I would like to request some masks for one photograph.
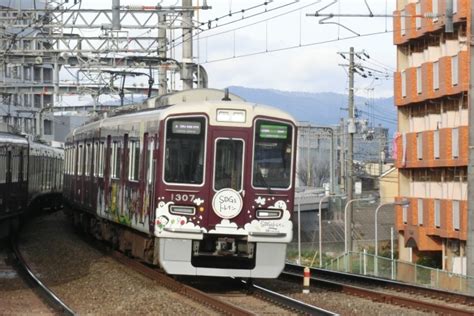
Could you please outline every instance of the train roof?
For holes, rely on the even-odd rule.
[[[28,140],[23,136],[16,134],[1,132],[0,133],[0,143],[22,144],[26,145],[28,144]]]
[[[295,124],[294,118],[289,114],[279,109],[269,106],[247,102],[238,97],[233,99],[233,96],[229,95],[230,101],[224,101],[220,99],[224,96],[224,92],[220,90],[219,99],[215,97],[218,90],[213,90],[211,94],[214,98],[206,98],[206,94],[201,91],[205,89],[198,89],[199,97],[191,91],[187,94],[183,92],[173,99],[176,103],[159,107],[121,115],[110,117],[90,123],[77,128],[68,135],[67,139],[78,136],[82,134],[89,134],[100,129],[115,129],[121,126],[125,125],[160,121],[169,116],[184,114],[198,114],[203,113],[208,115],[210,125],[225,125],[234,124],[239,127],[248,127],[252,126],[254,118],[258,116],[273,117],[289,121]],[[218,109],[244,110],[246,113],[246,119],[244,123],[218,122],[216,119],[216,114]],[[157,102],[156,97],[153,102]]]
[[[50,146],[48,145],[36,142],[31,142],[30,145],[30,151],[33,155],[38,154],[44,156],[44,155],[53,157],[62,158],[64,155],[64,149]]]

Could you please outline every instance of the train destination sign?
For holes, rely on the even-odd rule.
[[[200,122],[186,121],[174,121],[172,125],[172,132],[175,134],[191,134],[196,135],[200,134],[201,130],[201,124]]]
[[[288,126],[276,125],[262,124],[260,127],[260,137],[263,138],[284,139],[286,139],[288,134]]]

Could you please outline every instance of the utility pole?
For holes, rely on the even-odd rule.
[[[469,276],[474,276],[474,107],[474,43],[471,39],[470,44],[470,74],[469,97],[469,105],[468,109],[469,121],[469,135],[468,139],[469,145],[468,180],[468,224],[466,248],[467,274]],[[471,277],[468,281],[468,289],[470,294],[474,293],[474,281]],[[474,15],[474,5],[471,4],[470,9],[471,22]],[[470,23],[470,34],[474,34],[474,23]]]
[[[165,26],[166,20],[166,14],[158,14],[159,27],[158,32],[158,57],[162,60],[158,69],[158,85],[159,83],[158,95],[163,95],[167,93],[167,67],[163,63],[166,58],[167,48],[166,25]]]
[[[348,163],[347,172],[348,176],[347,181],[347,200],[349,201],[353,199],[353,147],[354,135],[356,128],[355,129],[354,112],[354,48],[350,46],[349,59],[349,80],[348,103]],[[348,243],[348,252],[352,251],[352,239],[351,235],[352,231],[352,224],[353,220],[352,211],[352,207],[350,204],[348,211],[348,219],[349,223],[348,225],[349,229],[346,231]]]
[[[193,35],[192,37],[193,28],[192,19],[193,15],[193,11],[189,10],[183,11],[182,18],[182,32],[183,38],[182,59],[181,78],[183,86],[183,90],[193,89],[193,77],[192,73],[193,61]],[[182,6],[186,8],[192,7],[192,0],[182,0]]]
[[[348,150],[346,159],[347,163],[346,193],[349,201],[353,199],[354,175],[353,167],[354,145],[354,135],[356,132],[355,109],[354,100],[354,76],[357,71],[356,67],[361,65],[356,64],[354,60],[355,55],[364,54],[364,51],[355,53],[353,46],[351,47],[349,52],[338,52],[345,59],[347,59],[346,55],[349,55],[349,64],[341,64],[341,66],[348,67],[349,80],[348,103],[348,119],[347,130],[348,134],[347,141],[347,146]],[[352,212],[352,207],[350,204],[347,210],[348,227],[345,238],[348,242],[348,251],[352,251],[352,221],[353,217]],[[342,126],[343,130],[344,126]]]
[[[346,183],[346,157],[345,159],[346,150],[345,139],[346,141],[345,130],[345,123],[344,118],[340,118],[340,125],[339,146],[340,172],[339,176],[340,181],[340,185],[342,192],[346,193],[347,192]]]

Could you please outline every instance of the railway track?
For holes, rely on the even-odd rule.
[[[283,306],[285,306],[290,310],[294,310],[305,314],[316,315],[337,315],[337,314],[315,306],[307,304],[276,292],[270,290],[266,288],[253,284],[251,284],[251,290],[259,296],[264,298],[270,302],[274,302]]]
[[[444,314],[455,315],[474,315],[474,297],[469,295],[458,293],[444,291],[412,285],[394,281],[345,273],[338,272],[322,269],[313,268],[311,271],[311,285],[314,286],[328,288],[332,290],[342,292],[351,295],[368,298],[374,301],[403,306],[419,310]],[[281,277],[292,280],[296,282],[302,282],[303,272],[304,267],[291,264],[287,264]]]
[[[19,274],[24,278],[31,287],[35,289],[39,294],[48,304],[53,310],[64,315],[76,315],[76,313],[66,304],[50,289],[38,278],[30,268],[19,249],[17,244],[17,240],[16,236],[12,236],[10,246],[14,255],[15,259],[15,264]]]
[[[211,285],[214,290],[210,292],[208,287],[203,291],[201,286],[196,286],[195,282],[181,282],[153,268],[117,252],[112,252],[111,256],[123,264],[148,277],[153,279],[172,290],[188,297],[200,303],[210,307],[224,314],[233,315],[257,315],[261,312],[263,313],[297,315],[301,314],[318,315],[337,315],[329,311],[310,305],[250,283],[243,281],[232,279],[226,279],[226,289],[229,283],[235,286],[231,291],[215,291],[217,282],[215,278]]]

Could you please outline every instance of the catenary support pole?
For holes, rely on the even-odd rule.
[[[193,73],[192,75],[193,67],[193,25],[192,23],[193,11],[185,11],[182,15],[182,28],[183,36],[182,59],[181,78],[183,86],[183,90],[188,90],[193,88]],[[182,6],[188,8],[192,6],[192,0],[182,0]]]

